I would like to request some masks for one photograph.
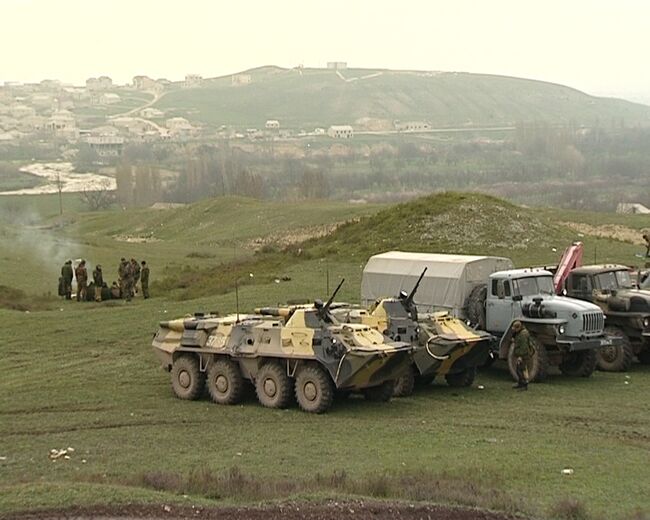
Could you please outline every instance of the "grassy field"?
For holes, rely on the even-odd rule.
[[[168,94],[155,105],[170,114],[183,115],[211,124],[262,128],[267,119],[278,119],[283,127],[308,129],[333,124],[351,124],[363,117],[388,120],[427,120],[435,127],[496,125],[511,124],[520,121],[544,121],[567,124],[619,124],[622,119],[627,124],[648,123],[650,112],[648,107],[620,100],[593,97],[568,87],[537,81],[500,76],[463,73],[420,73],[404,71],[350,69],[342,72],[344,78],[353,81],[344,81],[334,71],[325,69],[284,69],[269,67],[250,71],[251,84],[232,86],[230,75],[207,82],[200,88],[177,90]],[[312,102],[316,94],[320,102]]]
[[[335,403],[330,413],[319,417],[303,413],[295,407],[285,411],[264,409],[251,397],[241,406],[221,407],[207,401],[183,402],[172,397],[168,375],[158,367],[149,344],[158,321],[196,311],[234,311],[235,299],[233,292],[179,301],[154,292],[152,299],[98,304],[54,301],[51,310],[22,312],[1,309],[0,382],[0,514],[28,508],[135,502],[202,504],[248,503],[273,498],[314,499],[359,494],[368,496],[477,505],[547,518],[571,518],[550,513],[558,503],[571,498],[587,510],[587,515],[573,518],[642,519],[650,510],[646,489],[650,423],[646,397],[650,389],[650,368],[638,365],[628,374],[596,373],[591,379],[573,380],[556,375],[525,393],[514,393],[508,373],[499,366],[480,373],[473,388],[457,390],[438,383],[409,397],[386,404],[368,403],[357,397]],[[416,215],[428,222],[476,206],[485,220],[509,217],[514,210],[525,229],[531,229],[538,243],[518,250],[506,242],[520,262],[549,250],[539,263],[552,259],[550,247],[573,235],[547,216],[535,225],[535,215],[496,200],[452,194],[443,199],[417,202],[398,211],[411,218],[393,220],[379,208],[313,202],[294,207],[236,199],[209,201],[182,210],[69,214],[65,226],[46,230],[58,240],[78,239],[76,251],[89,258],[113,258],[123,253],[146,256],[162,274],[164,265],[189,264],[206,268],[228,258],[233,239],[243,255],[252,238],[375,214],[374,226],[364,220],[341,228],[330,237],[305,244],[305,256],[281,267],[288,280],[240,287],[240,310],[296,298],[326,297],[326,271],[331,281],[347,278],[339,298],[358,301],[361,270],[375,233],[403,237],[403,248],[416,246],[419,234],[406,232]],[[53,283],[20,256],[12,255],[4,241],[0,264],[0,282],[35,292]],[[588,244],[596,243],[612,260],[623,261],[635,245],[584,236]],[[144,242],[120,249],[110,237],[126,233],[147,235],[153,233],[161,242]],[[187,259],[187,251],[214,251],[213,241],[229,251],[209,258]],[[74,447],[69,460],[49,461],[49,450]],[[206,221],[211,225],[188,234],[187,225]],[[616,222],[636,229],[635,221],[616,218]],[[60,222],[56,216],[43,222],[48,225]],[[561,474],[566,467],[575,470],[571,476]],[[376,247],[400,247],[389,241]],[[609,217],[599,216],[598,225],[606,223]]]

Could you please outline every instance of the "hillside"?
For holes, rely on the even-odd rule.
[[[594,97],[566,86],[519,78],[458,72],[429,72],[353,69],[338,72],[326,69],[284,69],[276,67],[263,67],[242,73],[250,76],[251,83],[233,86],[232,75],[205,81],[200,88],[175,90],[167,94],[155,105],[169,114],[180,115],[209,124],[262,128],[266,119],[279,119],[282,127],[311,129],[318,126],[351,123],[362,118],[376,118],[390,123],[394,120],[427,120],[435,127],[460,126],[509,125],[518,122],[546,121],[552,123],[596,124],[607,125],[624,123],[628,125],[650,124],[650,107],[621,100]]]

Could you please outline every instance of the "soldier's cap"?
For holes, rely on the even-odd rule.
[[[145,265],[147,263],[145,262],[147,261],[143,260],[141,262],[142,265]]]
[[[521,321],[517,320],[513,322],[512,327],[515,330],[521,330],[523,327],[523,325]]]
[[[101,266],[102,265],[98,264],[97,263],[96,268],[101,270]]]
[[[72,260],[68,260],[64,263],[69,264],[73,263],[72,262]]]
[[[121,260],[121,262],[125,262],[126,261],[124,257],[122,257]]]

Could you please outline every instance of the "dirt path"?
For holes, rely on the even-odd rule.
[[[598,226],[593,226],[588,224],[571,222],[562,222],[560,223],[580,233],[605,238],[610,238],[621,241],[641,245],[645,243],[642,237],[643,232],[637,229],[633,229],[625,226],[614,224],[609,224]]]
[[[97,519],[106,520],[129,520],[142,519],[167,520],[201,519],[256,520],[374,520],[492,520],[522,520],[523,517],[477,510],[413,504],[363,501],[359,500],[342,502],[331,501],[320,504],[287,503],[265,508],[216,508],[182,507],[158,505],[140,506],[103,506],[21,513],[8,516],[6,520],[51,520],[65,518],[73,518],[77,520]]]

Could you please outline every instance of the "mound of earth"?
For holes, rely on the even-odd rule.
[[[350,254],[366,257],[372,254],[395,249],[412,251],[472,254],[488,254],[516,257],[518,251],[525,251],[532,247],[542,250],[549,250],[558,244],[569,242],[571,234],[568,229],[540,217],[534,210],[514,205],[497,198],[480,194],[464,193],[442,193],[424,197],[386,209],[373,216],[364,218],[340,227],[328,236],[305,245],[305,249],[311,250],[317,256],[330,253],[337,254]]]
[[[19,513],[9,515],[5,520],[51,520],[63,518],[73,518],[80,520],[99,518],[106,520],[119,519],[138,519],[142,518],[168,520],[194,519],[265,520],[362,520],[366,519],[379,520],[418,520],[422,519],[451,520],[522,520],[522,516],[517,516],[474,509],[456,508],[441,506],[380,502],[355,501],[337,502],[331,501],[323,504],[307,503],[290,503],[265,507],[247,508],[207,508],[199,507],[155,505],[101,506]]]

